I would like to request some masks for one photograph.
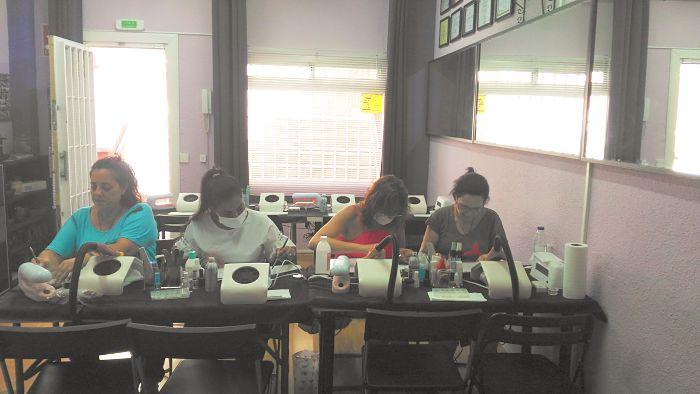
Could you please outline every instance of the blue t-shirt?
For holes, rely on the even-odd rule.
[[[110,229],[105,231],[97,230],[92,224],[90,218],[90,207],[79,208],[64,225],[59,229],[58,233],[47,248],[65,258],[75,257],[76,252],[84,243],[93,242],[108,244],[113,244],[120,238],[128,239],[139,247],[145,247],[150,260],[155,262],[155,257],[157,234],[157,225],[151,207],[144,203],[137,203],[127,210]]]

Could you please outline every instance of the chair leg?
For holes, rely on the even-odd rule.
[[[255,363],[256,380],[258,389],[258,394],[263,394],[263,387],[264,385],[262,381],[261,360],[256,360]]]
[[[12,384],[7,366],[5,359],[3,358],[4,359],[0,359],[0,366],[2,370],[3,378],[7,391],[8,394],[14,394],[14,392]]]

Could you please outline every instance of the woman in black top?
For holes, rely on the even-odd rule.
[[[500,218],[496,212],[483,206],[489,201],[489,186],[486,178],[475,172],[473,168],[469,167],[466,172],[455,181],[451,193],[454,199],[454,205],[443,207],[435,211],[428,220],[420,251],[430,252],[430,243],[435,251],[445,255],[449,254],[452,242],[461,242],[463,253],[462,260],[467,261],[482,261],[491,258],[495,236],[499,235],[505,240],[505,232]]]

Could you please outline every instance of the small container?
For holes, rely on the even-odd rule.
[[[415,288],[419,288],[420,286],[420,280],[419,273],[418,271],[414,271],[413,274],[413,287]]]
[[[156,290],[161,288],[161,275],[159,267],[157,263],[155,262],[151,262],[152,270],[153,268],[154,278],[154,289],[157,289]]]
[[[183,295],[189,294],[191,284],[189,272],[185,269],[183,269],[181,273],[181,291]]]
[[[456,263],[456,270],[454,276],[454,283],[456,288],[460,288],[462,287],[463,277],[463,262],[459,259]]]
[[[212,292],[216,290],[217,286],[217,282],[218,266],[214,257],[209,257],[206,265],[204,277],[205,281],[205,292]]]

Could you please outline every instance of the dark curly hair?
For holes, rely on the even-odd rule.
[[[361,209],[361,217],[362,223],[367,227],[374,225],[374,215],[377,213],[382,213],[389,216],[402,215],[406,214],[408,210],[408,192],[402,180],[394,175],[385,175],[376,180],[369,188],[364,200],[359,205]]]
[[[478,173],[476,173],[474,167],[468,167],[467,172],[455,180],[451,193],[455,200],[464,194],[477,195],[483,197],[485,202],[489,199],[489,194],[490,190],[489,185],[485,177]]]
[[[94,170],[98,170],[105,169],[110,171],[120,187],[126,190],[120,199],[120,203],[123,207],[128,208],[142,201],[142,197],[138,189],[137,181],[132,167],[118,155],[108,156],[98,160],[92,165],[90,172],[90,176]]]

